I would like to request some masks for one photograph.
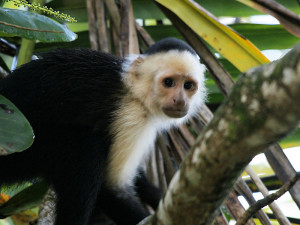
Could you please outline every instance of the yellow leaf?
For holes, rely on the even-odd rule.
[[[227,26],[222,24],[211,14],[192,0],[157,0],[155,1],[167,8],[175,14],[195,32],[218,52],[221,54],[242,72],[246,71],[250,68],[269,62],[269,60],[248,40]]]

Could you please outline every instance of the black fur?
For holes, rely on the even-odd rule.
[[[0,185],[26,181],[39,177],[43,178],[53,186],[58,196],[56,225],[86,225],[98,197],[98,203],[109,216],[119,224],[126,225],[135,224],[149,214],[134,195],[133,191],[128,190],[123,195],[121,190],[117,193],[109,187],[101,186],[107,156],[111,142],[111,138],[107,131],[113,118],[112,113],[117,109],[120,96],[126,94],[120,78],[123,60],[112,55],[89,50],[57,50],[25,65],[16,70],[0,82],[0,93],[12,101],[24,114],[30,122],[35,132],[35,142],[30,148],[23,152],[0,157]],[[148,202],[143,196],[142,186],[148,185],[145,176],[139,176],[137,180],[139,190],[142,201]],[[160,197],[160,191],[153,187],[152,191],[158,191],[155,195]],[[159,198],[156,203],[150,205],[157,205]]]
[[[156,42],[156,44],[149,47],[145,52],[146,55],[150,55],[155,54],[161,52],[166,52],[171,50],[188,51],[194,55],[197,55],[193,48],[183,41],[175,38],[166,38]]]

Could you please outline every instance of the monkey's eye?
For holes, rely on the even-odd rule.
[[[188,90],[192,90],[196,87],[195,86],[194,82],[189,81],[189,82],[184,83],[184,89]]]
[[[163,82],[164,86],[168,88],[176,86],[175,85],[175,81],[171,78],[167,78],[163,80]]]

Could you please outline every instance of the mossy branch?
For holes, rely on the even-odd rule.
[[[208,225],[212,223],[218,210],[239,176],[254,156],[263,151],[271,144],[277,141],[293,130],[299,122],[300,107],[298,103],[300,94],[300,43],[281,59],[266,65],[248,70],[236,83],[230,95],[198,138],[190,153],[183,162],[170,183],[168,189],[155,214],[138,224],[141,225],[171,225],[175,224]]]

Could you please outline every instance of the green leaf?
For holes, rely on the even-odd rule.
[[[299,23],[300,25],[300,19],[298,15],[284,8],[279,4],[275,1],[257,2],[255,2],[251,0],[237,0],[240,2],[252,8],[267,14],[271,15],[276,18],[285,29],[295,36],[300,37],[300,28]]]
[[[31,127],[29,123],[24,116],[18,109],[14,104],[4,97],[0,95],[0,147],[6,150],[8,154],[15,152],[20,152],[30,147],[33,142],[34,135]]]
[[[284,29],[282,25],[275,25],[253,24],[249,24],[243,23],[245,24],[233,24],[229,26],[244,36],[256,45],[260,50],[273,49],[287,49],[291,48],[298,43],[300,39],[299,38],[294,36]]]
[[[74,32],[76,33],[80,32],[89,31],[89,29],[88,22],[78,22],[76,23],[67,23],[69,29]]]
[[[284,148],[289,148],[293,147],[300,146],[300,128],[298,127],[295,131],[291,132],[293,133],[291,134],[280,142],[281,147]]]
[[[5,203],[4,204],[0,206],[0,215],[6,216],[10,216],[31,208],[38,206],[41,202],[49,186],[48,185],[45,181],[40,181],[23,190],[14,196]]]
[[[75,40],[77,36],[66,27],[47,17],[33,12],[4,8],[0,8],[0,36],[5,36],[10,35],[19,36],[27,39],[34,40],[38,40],[42,42],[69,42]]]

